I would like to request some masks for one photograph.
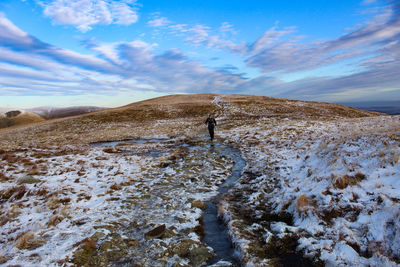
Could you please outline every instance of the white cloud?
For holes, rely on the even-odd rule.
[[[223,33],[226,33],[237,34],[237,32],[231,24],[227,22],[223,22],[219,28],[219,31]]]
[[[41,3],[45,7],[44,14],[52,19],[55,23],[76,26],[80,31],[85,32],[92,29],[92,25],[104,25],[115,24],[128,25],[134,23],[138,20],[138,15],[134,7],[135,1],[133,0],[119,0],[121,1],[113,0],[53,0],[53,1]]]
[[[23,38],[27,36],[27,33],[23,31],[17,27],[9,20],[5,17],[4,13],[0,12],[0,27],[1,31],[0,32],[0,36],[6,38]]]
[[[171,23],[171,21],[170,21],[165,17],[157,17],[153,19],[149,21],[148,20],[148,25],[152,27],[160,27],[165,26]]]

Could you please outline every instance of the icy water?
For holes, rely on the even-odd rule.
[[[218,213],[217,205],[222,195],[226,193],[240,177],[243,169],[246,165],[245,161],[241,156],[239,150],[230,146],[224,144],[220,142],[196,142],[190,145],[186,144],[175,145],[175,148],[184,146],[188,148],[191,153],[200,153],[205,155],[217,153],[220,157],[226,157],[231,159],[235,162],[232,168],[232,173],[219,187],[217,196],[206,202],[207,206],[202,215],[202,222],[204,230],[203,242],[214,249],[215,256],[207,263],[212,264],[222,260],[230,262],[235,266],[241,266],[238,252],[233,247],[226,227],[221,218],[220,220]],[[110,146],[114,147],[120,144],[128,143],[135,144],[160,143],[167,141],[163,139],[134,139],[130,140],[104,142],[92,143],[93,146]],[[148,152],[148,156],[157,157],[161,152],[156,150]]]

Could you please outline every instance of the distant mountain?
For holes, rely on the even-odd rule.
[[[392,115],[396,115],[400,114],[400,101],[366,101],[364,102],[346,102],[338,103],[348,106],[360,109],[365,110],[384,113]]]
[[[36,114],[22,110],[11,110],[7,111],[3,111],[1,115],[0,116],[0,128],[4,128],[13,126],[40,122],[45,120],[42,117]]]
[[[65,107],[61,108],[55,107],[40,107],[28,109],[8,108],[0,108],[0,128],[4,128],[13,126],[39,122],[50,119],[61,118],[79,115],[102,110],[106,109],[106,108],[90,106],[77,106],[75,107]]]
[[[45,119],[50,119],[67,117],[79,115],[106,109],[106,108],[101,107],[89,106],[76,106],[72,107],[65,107],[61,108],[57,107],[40,107],[29,109],[28,110],[28,111],[36,114],[39,115]]]

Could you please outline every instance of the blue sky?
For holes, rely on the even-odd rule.
[[[1,0],[0,5],[0,107],[18,107],[92,105],[114,107],[144,99],[168,94],[185,93],[234,93],[263,95],[275,97],[333,102],[384,100],[400,100],[400,2],[370,0],[348,1],[263,1],[213,0],[170,1],[136,0]]]

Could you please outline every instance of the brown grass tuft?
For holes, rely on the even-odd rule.
[[[46,241],[37,238],[34,233],[28,231],[17,239],[15,247],[19,249],[21,249],[32,250],[41,246],[46,243],[44,242]]]
[[[359,182],[365,179],[366,176],[363,174],[358,172],[353,176],[348,175],[346,174],[342,176],[335,179],[333,184],[334,186],[335,187],[339,189],[343,189],[347,187],[347,186],[351,186],[355,185]]]
[[[0,172],[0,182],[5,182],[9,180],[10,178],[7,176],[6,175],[4,172]]]
[[[7,262],[8,261],[7,257],[4,256],[0,254],[0,264],[3,264]]]
[[[88,237],[74,244],[73,247],[79,247],[85,249],[97,249],[96,244],[92,238]]]
[[[0,218],[0,226],[2,226],[6,224],[6,223],[10,221],[10,218],[9,217],[5,215],[1,215]]]
[[[53,196],[48,200],[47,204],[50,209],[53,210],[59,207],[60,206],[60,202],[58,198],[54,196]]]
[[[22,185],[18,186],[14,186],[6,190],[4,190],[0,191],[0,199],[5,200],[14,199],[18,200],[22,198],[25,194],[27,191],[27,189],[25,185]]]
[[[313,206],[305,194],[304,194],[300,196],[297,201],[297,209],[298,213],[302,213],[308,210],[308,209]]]
[[[62,216],[56,215],[54,216],[52,216],[49,220],[47,224],[49,226],[55,226],[61,222],[64,218]]]
[[[121,186],[115,183],[109,187],[111,188],[109,189],[117,191],[121,189]]]

